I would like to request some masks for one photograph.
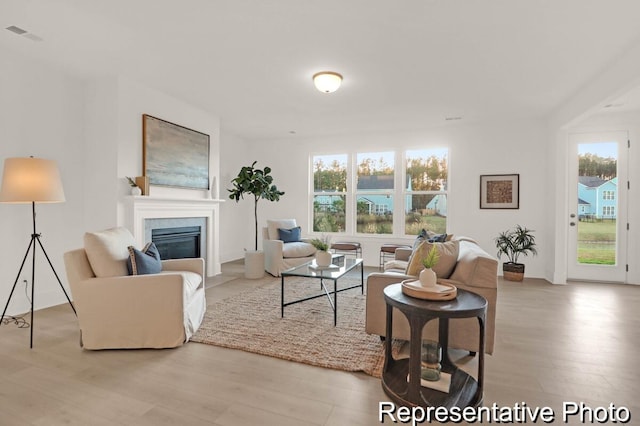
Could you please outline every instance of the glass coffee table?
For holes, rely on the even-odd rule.
[[[332,266],[324,268],[320,267],[315,267],[315,260],[287,270],[281,273],[281,317],[284,317],[284,308],[287,306],[326,296],[333,310],[334,316],[334,327],[337,323],[337,297],[338,293],[344,291],[360,287],[362,295],[364,291],[363,259],[359,258],[346,258],[342,255],[334,255],[332,261]],[[291,301],[285,302],[284,294],[285,290],[285,277],[300,277],[319,280],[323,293]],[[344,288],[338,289],[338,280],[359,265],[360,269],[360,284],[349,286]],[[333,290],[329,290],[325,284],[328,280],[333,281]]]

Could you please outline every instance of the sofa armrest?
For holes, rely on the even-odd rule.
[[[171,259],[162,261],[162,271],[174,271],[178,272],[183,271],[193,272],[203,277],[203,282],[205,277],[204,266],[204,258],[184,258],[182,259]]]
[[[395,260],[408,261],[413,251],[412,249],[408,248],[397,248],[395,251]]]

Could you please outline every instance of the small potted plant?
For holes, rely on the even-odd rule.
[[[419,281],[422,287],[432,287],[436,285],[437,277],[436,273],[431,269],[436,265],[439,260],[440,255],[436,245],[433,245],[427,255],[427,257],[422,260],[422,263],[425,268],[420,272],[419,277]]]
[[[331,265],[332,257],[331,253],[328,251],[330,247],[330,238],[327,236],[323,236],[320,238],[315,238],[310,240],[310,243],[315,247],[317,251],[315,256],[316,260],[316,264],[321,267],[327,267]]]
[[[141,189],[137,184],[133,178],[127,176],[126,178],[131,188],[131,195],[138,195],[138,196],[142,194],[142,190]]]
[[[526,256],[530,253],[534,257],[537,253],[534,231],[520,225],[516,225],[516,227],[500,233],[495,239],[496,246],[498,250],[497,255],[499,260],[503,254],[507,257],[508,261],[503,263],[503,275],[506,280],[513,281],[522,281],[524,276],[525,269],[525,265],[517,262],[520,255]]]

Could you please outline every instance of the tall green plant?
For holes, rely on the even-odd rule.
[[[279,191],[277,187],[273,183],[273,178],[270,174],[272,169],[266,165],[263,169],[255,168],[257,161],[254,161],[251,165],[242,167],[237,177],[231,181],[233,188],[228,190],[230,194],[229,197],[237,202],[241,199],[244,199],[244,194],[251,194],[254,198],[255,239],[255,250],[258,250],[258,203],[260,199],[265,199],[269,201],[279,201],[280,196],[286,194],[282,191]]]
[[[518,257],[521,255],[527,256],[530,252],[533,256],[537,254],[534,231],[518,225],[516,225],[515,229],[502,232],[495,239],[496,246],[498,250],[497,255],[499,259],[503,253],[509,260],[509,263],[518,263]]]

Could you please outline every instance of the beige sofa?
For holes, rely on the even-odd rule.
[[[447,278],[438,278],[438,281],[452,284],[459,288],[474,292],[486,298],[488,302],[488,309],[486,321],[486,331],[485,352],[491,354],[494,348],[497,289],[497,271],[498,263],[496,259],[488,254],[476,243],[472,240],[467,238],[454,238],[458,246],[458,255],[452,274]],[[367,279],[366,320],[366,333],[385,336],[386,316],[386,306],[383,294],[383,290],[387,285],[400,282],[406,279],[416,279],[416,276],[405,275],[411,249],[398,249],[396,253],[396,259],[385,263],[385,272],[370,274]],[[454,319],[450,321],[450,328],[449,347],[462,349],[472,352],[477,352],[479,342],[478,335],[478,321],[474,317],[464,319]],[[392,336],[398,339],[409,340],[409,324],[403,314],[394,308]],[[437,321],[430,321],[425,327],[424,334],[425,338],[437,340]]]
[[[180,346],[196,332],[202,322],[206,308],[203,258],[162,260],[162,272],[156,274],[138,275],[128,275],[126,263],[128,245],[135,245],[131,234],[124,228],[114,228],[98,233],[86,233],[85,238],[85,247],[64,253],[64,262],[80,327],[80,342],[84,349],[167,348]]]
[[[263,248],[265,259],[265,270],[272,275],[276,277],[280,276],[282,271],[301,265],[314,259],[316,250],[306,239],[292,242],[285,242],[279,239],[278,229],[291,229],[297,227],[296,219],[278,219],[274,220],[267,220],[267,227],[263,227]]]

